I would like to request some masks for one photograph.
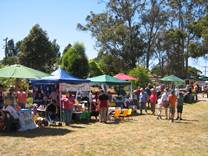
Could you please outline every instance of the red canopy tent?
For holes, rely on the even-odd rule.
[[[121,80],[127,80],[128,81],[132,80],[136,80],[138,79],[131,76],[127,75],[123,73],[120,73],[114,76],[114,77]]]
[[[137,78],[127,75],[123,73],[120,73],[114,76],[114,77],[121,80],[125,80],[129,81],[133,80],[137,80]],[[130,91],[131,98],[133,98],[132,91],[132,84],[131,82]]]

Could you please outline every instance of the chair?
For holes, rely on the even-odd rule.
[[[132,116],[132,113],[133,111],[131,107],[129,110],[128,108],[128,120],[130,116]],[[132,119],[134,118],[130,118]]]
[[[128,117],[128,109],[126,109],[123,111],[124,112],[120,114],[119,117],[123,119],[126,117]]]
[[[121,110],[119,109],[115,109],[115,111],[112,115],[113,118],[114,116],[114,120],[119,118],[121,113]]]

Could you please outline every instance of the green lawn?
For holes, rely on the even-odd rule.
[[[13,156],[20,155],[72,155],[86,155],[90,156],[99,155],[113,156],[117,155],[134,156],[142,155],[147,156],[151,155],[178,156],[184,155],[191,156],[208,156],[208,102],[200,102],[195,104],[187,104],[184,108],[184,114],[183,118],[186,120],[176,122],[171,124],[166,120],[157,120],[155,116],[149,115],[135,116],[133,120],[121,122],[117,124],[103,124],[99,123],[81,124],[74,124],[70,127],[58,127],[41,129],[25,132],[19,132],[11,134],[0,134],[0,155],[5,156],[9,155]]]

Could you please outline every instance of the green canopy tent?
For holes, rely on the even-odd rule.
[[[185,81],[173,75],[169,75],[171,76],[162,77],[164,78],[160,79],[161,81],[172,82],[177,83],[181,83],[179,84],[185,83]]]
[[[103,84],[116,85],[130,84],[130,82],[122,80],[120,80],[114,77],[107,75],[99,75],[101,76],[91,77],[93,78],[88,78],[88,80],[89,80],[93,83]]]
[[[32,79],[41,78],[43,77],[48,76],[50,75],[43,72],[27,67],[19,64],[15,64],[13,65],[7,66],[0,69],[0,77],[5,78],[15,78]]]

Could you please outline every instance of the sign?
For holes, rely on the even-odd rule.
[[[73,91],[71,92],[84,91],[90,91],[90,87],[89,84],[71,84],[61,83],[60,86],[60,91],[62,92]]]
[[[32,118],[32,115],[31,110],[27,109],[21,109],[21,111],[19,113],[19,117],[20,127],[19,131],[25,131],[31,129],[35,129],[36,127],[36,126]]]

